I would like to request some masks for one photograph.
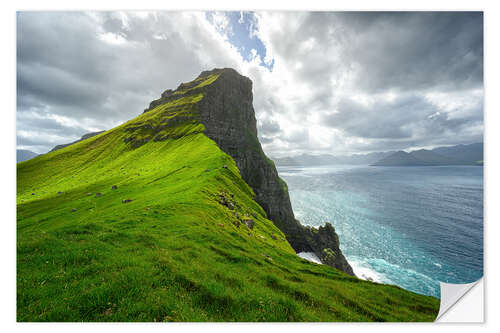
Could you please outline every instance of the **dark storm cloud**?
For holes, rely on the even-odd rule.
[[[279,51],[293,59],[300,58],[308,62],[299,71],[303,80],[314,79],[319,83],[328,82],[327,78],[333,74],[349,69],[354,69],[357,75],[356,86],[362,90],[377,91],[394,88],[403,90],[416,89],[427,89],[438,86],[449,89],[460,89],[482,86],[483,76],[483,16],[481,12],[398,12],[386,13],[356,12],[342,13],[312,13],[305,16],[297,28],[294,37],[280,43]],[[331,63],[331,53],[315,53],[314,49],[327,51],[330,46],[337,46],[341,61],[337,63]],[[310,41],[315,43],[313,50],[297,47],[297,41]],[[342,65],[342,67],[324,71],[328,64]],[[281,37],[276,35],[276,42]]]
[[[428,12],[418,12],[416,13],[382,13],[371,15],[364,13],[344,13],[339,15],[340,22],[349,26],[347,33],[349,40],[344,43],[345,47],[344,51],[347,59],[352,59],[352,63],[362,68],[355,83],[364,90],[377,91],[393,88],[402,90],[427,89],[463,89],[481,87],[483,80],[483,13],[458,12],[450,13]]]
[[[366,105],[351,99],[342,99],[338,104],[338,111],[323,116],[324,125],[343,129],[346,134],[367,139],[398,140],[405,139],[409,142],[416,143],[414,139],[418,138],[428,140],[446,135],[455,136],[462,134],[467,126],[473,126],[482,124],[482,103],[460,118],[452,118],[449,113],[441,111],[433,104],[420,96],[411,94],[397,97],[389,101],[378,101],[372,104]]]

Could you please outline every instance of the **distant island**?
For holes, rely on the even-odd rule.
[[[303,154],[296,156],[290,156],[278,158],[274,156],[273,160],[277,166],[310,166],[333,165],[369,165],[378,161],[396,152],[394,151],[389,151],[387,152],[376,152],[365,154],[341,155],[336,156],[328,154],[317,155],[307,154]]]
[[[410,152],[400,151],[375,152],[364,154],[342,155],[335,156],[328,154],[317,155],[307,154],[303,154],[295,156],[289,156],[273,159],[277,166],[311,166],[334,165],[359,165],[382,166],[425,166],[460,165],[483,165],[483,142],[464,145],[446,146],[435,148],[431,150],[421,149]]]
[[[17,149],[16,152],[16,161],[17,163],[31,159],[37,156],[38,156],[38,154],[29,150],[19,149]]]
[[[475,144],[453,146],[449,147],[441,147],[430,150],[423,149],[410,152],[398,151],[370,165],[373,166],[433,166],[456,165],[483,165],[483,143],[473,143]]]

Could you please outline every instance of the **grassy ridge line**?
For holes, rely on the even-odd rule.
[[[253,198],[253,191],[242,179],[232,158],[221,151],[214,142],[203,134],[203,125],[196,121],[196,95],[189,95],[184,99],[165,104],[103,134],[17,165],[17,320],[22,321],[365,321],[432,321],[438,313],[439,301],[434,298],[415,294],[394,286],[380,285],[354,278],[327,266],[314,264],[299,258]],[[181,113],[192,117],[156,132],[147,126],[130,133],[127,128],[146,125],[159,126],[163,120],[175,118]],[[152,136],[172,136],[162,141],[150,141],[134,149],[126,139],[135,136],[140,139]],[[236,226],[235,210],[242,217],[247,211],[256,222],[252,231],[243,225]],[[234,211],[218,202],[222,190],[237,204]],[[132,199],[130,203],[122,203],[122,199]]]

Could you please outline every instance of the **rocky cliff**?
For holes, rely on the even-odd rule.
[[[333,227],[328,223],[319,229],[302,226],[299,221],[295,219],[292,209],[286,183],[280,178],[273,162],[264,153],[258,140],[255,113],[253,107],[252,81],[248,78],[241,75],[232,69],[216,69],[202,72],[197,79],[190,83],[180,85],[175,91],[169,89],[163,93],[160,99],[153,101],[145,112],[157,106],[189,94],[196,94],[203,93],[203,98],[197,103],[200,119],[205,128],[205,134],[217,143],[220,148],[234,159],[243,178],[254,191],[256,201],[263,207],[268,217],[286,236],[288,241],[296,252],[313,252],[326,264],[344,271],[349,274],[354,275],[353,271],[339,247],[339,239]],[[199,85],[200,78],[210,77],[209,84]]]

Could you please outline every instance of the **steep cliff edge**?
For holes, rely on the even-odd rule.
[[[206,135],[217,143],[220,148],[234,159],[242,177],[253,190],[255,194],[255,199],[264,209],[268,217],[286,236],[288,241],[296,252],[313,252],[326,264],[341,270],[353,276],[353,270],[340,250],[338,237],[330,223],[318,229],[303,226],[295,218],[291,205],[286,183],[280,178],[273,162],[265,155],[258,140],[255,113],[253,106],[252,81],[248,78],[239,74],[233,69],[225,68],[202,72],[192,83],[182,84],[174,91],[168,90],[163,93],[161,98],[151,103],[150,109],[165,102],[174,100],[182,96],[203,92],[204,96],[197,104]],[[203,86],[196,85],[205,78]]]

